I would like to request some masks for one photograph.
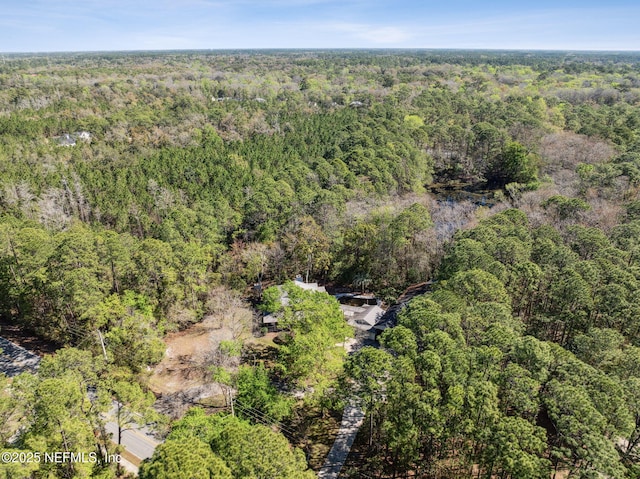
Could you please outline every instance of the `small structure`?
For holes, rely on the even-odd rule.
[[[76,142],[74,138],[69,134],[63,134],[62,136],[58,137],[56,137],[57,142],[59,146],[71,147],[76,145]]]
[[[74,135],[77,140],[87,142],[87,143],[91,142],[92,137],[91,133],[90,133],[86,131],[79,131],[74,134]]]
[[[278,319],[277,315],[273,314],[267,314],[262,317],[262,327],[269,331],[273,332],[277,330],[277,325]]]
[[[76,146],[76,141],[82,141],[87,143],[91,142],[92,136],[90,132],[86,131],[80,131],[70,134],[66,133],[58,137],[53,138],[57,141],[59,146],[63,146],[67,147]]]
[[[262,320],[262,327],[266,328],[270,331],[277,331],[278,329],[277,325],[279,317],[279,312],[263,315]],[[319,283],[304,283],[299,276],[293,281],[293,284],[302,289],[307,290],[326,293],[325,287],[317,285]],[[285,307],[289,305],[289,301],[288,292],[282,288],[282,284],[277,286],[280,292],[280,297],[279,299],[282,306]]]

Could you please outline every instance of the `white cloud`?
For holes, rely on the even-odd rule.
[[[70,0],[0,0],[3,4],[0,19],[0,49],[18,51],[47,49],[139,49],[208,48],[367,48],[371,47],[422,48],[544,48],[567,49],[640,49],[640,35],[635,23],[640,14],[640,7],[534,8],[516,8],[498,12],[473,8],[452,10],[453,6],[409,11],[409,3],[385,0]]]

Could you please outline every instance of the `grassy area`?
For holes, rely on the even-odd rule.
[[[305,450],[310,467],[316,470],[322,466],[336,438],[341,422],[341,412],[334,412],[323,416],[319,408],[304,408],[298,411],[297,417],[300,419],[292,424],[296,430],[300,432],[300,441],[295,445]]]
[[[263,336],[259,337],[252,337],[246,340],[245,343],[247,345],[260,345],[258,346],[277,348],[276,344],[273,340],[277,335],[277,333],[268,333]]]
[[[139,467],[142,461],[141,459],[127,451],[126,449],[123,449],[121,453],[120,452],[121,457],[131,463],[137,467]]]
[[[206,408],[217,408],[222,409],[227,407],[225,397],[222,393],[217,395],[214,395],[209,397],[203,398],[198,401],[197,405]]]

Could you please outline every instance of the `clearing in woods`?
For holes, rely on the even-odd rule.
[[[165,337],[166,350],[165,357],[153,370],[149,382],[149,386],[159,399],[160,407],[163,411],[174,416],[181,415],[189,406],[203,403],[223,405],[223,396],[221,388],[212,381],[210,367],[218,365],[235,368],[239,359],[230,361],[219,354],[219,346],[222,341],[245,340],[251,338],[251,330],[253,318],[253,312],[244,301],[231,292],[224,290],[215,292],[209,304],[210,313],[200,322],[193,325],[182,331],[170,333]]]

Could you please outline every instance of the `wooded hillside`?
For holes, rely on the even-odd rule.
[[[449,51],[250,51],[9,55],[0,66],[0,315],[3,324],[19,324],[26,332],[71,348],[51,359],[38,377],[22,377],[0,392],[0,447],[34,450],[56,434],[49,419],[67,410],[61,430],[74,435],[77,448],[89,450],[102,406],[86,404],[84,392],[89,385],[105,397],[122,397],[150,415],[146,371],[164,357],[164,334],[189,327],[220,308],[220,292],[231,290],[257,305],[262,299],[254,287],[281,284],[297,275],[332,286],[373,292],[390,306],[407,286],[434,279],[433,291],[412,301],[399,315],[399,325],[382,333],[381,348],[363,348],[346,359],[333,348],[348,332],[332,299],[294,294],[281,327],[288,336],[272,356],[248,364],[241,345],[225,342],[222,354],[246,363],[234,372],[216,369],[216,378],[249,405],[290,425],[302,423],[310,408],[323,418],[355,396],[368,413],[357,448],[367,459],[358,470],[379,477],[518,477],[639,478],[640,396],[640,54]],[[208,460],[207,472],[222,477],[264,477],[223,460],[235,435],[269,440],[295,471],[308,467],[298,451],[285,449],[284,438],[242,422],[227,425],[195,412],[172,430],[156,459],[144,468],[141,478],[159,477],[181,448],[193,448],[193,464]],[[5,469],[6,477],[114,477],[114,467],[39,470]],[[69,402],[57,409],[42,398],[58,387],[68,391]],[[190,435],[178,432],[190,421],[201,423],[202,433]],[[307,397],[295,403],[293,389],[307,390]],[[300,432],[297,446],[309,440]]]

